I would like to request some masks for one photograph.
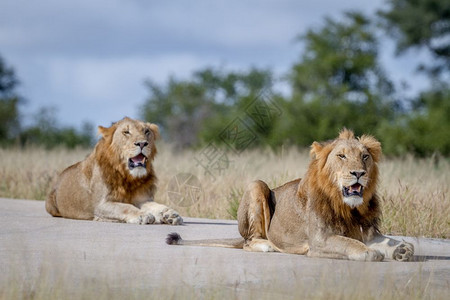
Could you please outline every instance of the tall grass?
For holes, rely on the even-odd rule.
[[[50,190],[52,183],[60,172],[66,167],[82,159],[88,154],[90,150],[69,150],[63,149],[47,150],[40,148],[31,147],[26,149],[0,149],[0,197],[24,199],[29,199],[44,200]]]
[[[185,216],[232,219],[235,214],[238,202],[247,184],[256,179],[263,180],[273,187],[305,174],[309,160],[308,153],[295,148],[281,149],[278,153],[268,150],[251,150],[238,154],[228,153],[226,158],[222,157],[219,169],[216,164],[204,169],[198,161],[202,161],[202,150],[176,151],[166,144],[159,144],[159,153],[154,164],[159,180],[156,201],[172,206]],[[450,161],[442,158],[417,159],[411,156],[401,158],[386,159],[380,164],[381,180],[379,186],[379,193],[381,197],[383,214],[381,230],[385,233],[398,235],[421,236],[444,238],[450,238]],[[88,154],[90,150],[75,150],[71,151],[60,149],[47,151],[42,149],[29,148],[24,150],[14,149],[0,149],[0,197],[44,200],[58,173],[71,164],[82,159]],[[174,178],[181,173],[192,175],[199,180],[190,180],[186,186],[181,182],[174,186]]]

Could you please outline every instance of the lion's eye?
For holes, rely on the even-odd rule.
[[[343,154],[338,154],[337,156],[342,159],[345,159],[347,157]]]
[[[130,135],[130,131],[129,130],[125,130],[124,129],[123,134],[127,136],[128,135]]]
[[[370,156],[368,154],[364,154],[362,158],[365,162]]]
[[[148,135],[150,134],[150,130],[148,129],[145,130],[145,135],[149,136]]]

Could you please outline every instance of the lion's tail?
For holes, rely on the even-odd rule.
[[[170,245],[185,245],[198,246],[219,247],[232,248],[243,249],[244,242],[244,238],[224,239],[216,239],[194,240],[183,240],[178,233],[169,233],[166,239],[166,243]]]

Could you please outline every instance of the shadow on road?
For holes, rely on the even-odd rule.
[[[450,260],[450,256],[436,256],[418,255],[414,255],[411,261],[414,262],[423,262],[433,260]]]
[[[237,224],[230,223],[214,222],[209,222],[211,221],[205,222],[201,222],[191,221],[189,222],[184,222],[185,225],[190,225],[188,224],[195,225],[229,225],[236,226]]]

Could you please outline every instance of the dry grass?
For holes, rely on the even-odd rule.
[[[278,154],[268,150],[251,150],[238,154],[228,153],[226,160],[224,156],[215,156],[220,167],[216,164],[210,165],[207,169],[212,175],[201,166],[197,160],[204,162],[203,150],[176,152],[167,145],[159,144],[159,153],[155,163],[155,168],[159,178],[159,188],[156,200],[171,205],[186,216],[213,218],[231,218],[235,214],[236,206],[247,183],[256,179],[265,180],[272,188],[296,177],[302,177],[306,170],[309,159],[307,152],[294,149],[282,149]],[[445,159],[416,159],[411,156],[399,159],[389,159],[381,163],[381,179],[379,190],[382,200],[383,210],[382,231],[388,234],[450,238],[450,186],[450,162]],[[85,150],[68,151],[63,149],[49,151],[31,148],[23,150],[14,149],[10,150],[0,149],[0,197],[44,200],[57,173],[69,165],[84,158],[89,151]],[[190,181],[191,185],[183,185],[178,191],[174,180],[175,176],[181,173],[193,174],[201,183],[201,187],[194,179]]]
[[[53,272],[40,266],[41,276],[34,280],[25,280],[21,277],[12,277],[4,285],[0,284],[0,299],[34,299],[38,300],[59,299],[95,299],[99,300],[124,299],[268,299],[312,299],[316,300],[337,299],[365,299],[372,300],[381,299],[385,300],[396,299],[448,299],[448,290],[440,285],[429,288],[429,280],[436,274],[423,272],[419,268],[416,273],[407,274],[405,279],[399,279],[395,273],[387,271],[384,278],[379,278],[377,273],[370,269],[370,266],[362,266],[366,270],[358,276],[349,276],[354,280],[352,286],[342,285],[341,279],[336,276],[329,276],[337,271],[329,266],[322,267],[322,275],[312,279],[294,273],[289,285],[274,276],[273,280],[255,283],[249,282],[237,282],[233,285],[225,285],[218,280],[222,274],[213,268],[205,269],[206,278],[210,278],[207,282],[197,285],[190,285],[184,282],[176,285],[171,284],[171,278],[166,274],[160,275],[167,277],[167,284],[155,287],[151,282],[143,286],[129,286],[112,284],[110,278],[104,278],[104,275],[94,277],[88,276],[76,280],[76,285],[72,278],[64,269],[64,262]]]
[[[79,150],[69,151],[65,149],[58,149],[49,151],[41,148],[15,149],[0,149],[0,197],[11,198],[44,200],[49,192],[52,183],[60,171],[66,167],[82,159],[88,154],[90,150]]]

